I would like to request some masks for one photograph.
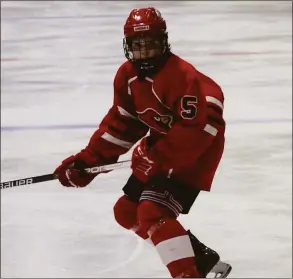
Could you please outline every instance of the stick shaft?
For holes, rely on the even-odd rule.
[[[54,180],[58,178],[57,175],[53,174],[45,174],[45,175],[23,178],[22,179],[14,180],[3,182],[1,182],[0,189],[4,189],[14,187],[20,186],[37,183]],[[86,172],[91,173],[100,173],[106,171],[110,171],[123,168],[129,167],[131,163],[131,161],[127,160],[126,161],[122,161],[112,164],[101,166],[94,167],[85,169]]]

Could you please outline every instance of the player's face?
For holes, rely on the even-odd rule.
[[[161,54],[161,46],[160,41],[148,36],[144,37],[133,38],[131,46],[133,57],[135,60],[152,58]]]

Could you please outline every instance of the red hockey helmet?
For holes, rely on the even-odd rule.
[[[158,10],[152,7],[147,8],[135,9],[131,11],[124,25],[124,36],[123,44],[125,56],[129,61],[133,63],[139,73],[143,76],[148,75],[150,76],[159,70],[166,60],[170,51],[170,46],[168,42],[168,36],[166,23]]]
[[[124,26],[124,34],[126,38],[136,36],[142,34],[142,33],[146,35],[151,34],[156,35],[165,34],[167,29],[165,20],[162,17],[160,12],[156,9],[152,7],[148,7],[150,8],[146,8],[136,9],[132,10],[128,17]]]

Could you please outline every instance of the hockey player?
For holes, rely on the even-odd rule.
[[[219,260],[218,254],[198,241],[194,235],[183,227],[177,219],[180,214],[187,214],[201,190],[210,191],[215,172],[221,159],[224,147],[225,122],[223,118],[223,107],[224,97],[221,89],[213,80],[201,73],[192,65],[171,52],[165,20],[156,8],[144,8],[132,10],[124,26],[124,52],[127,60],[117,71],[114,81],[114,99],[112,107],[90,139],[88,145],[78,153],[64,160],[55,171],[62,185],[69,187],[86,187],[97,175],[85,173],[84,168],[114,163],[118,161],[119,156],[127,152],[140,140],[139,144],[134,149],[132,155],[132,174],[123,188],[124,194],[119,198],[114,207],[114,215],[117,222],[123,227],[134,232],[143,239],[150,239],[173,278],[203,278],[214,268]],[[231,267],[227,264],[221,274],[224,278],[229,272]]]

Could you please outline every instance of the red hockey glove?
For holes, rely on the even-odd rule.
[[[138,146],[136,146],[134,150],[133,149],[131,167],[133,171],[133,175],[138,179],[143,182],[146,183],[155,175],[159,172],[159,168],[158,164],[148,157],[147,150],[148,152],[147,138],[143,138]]]
[[[84,187],[88,185],[98,174],[89,174],[84,171],[85,168],[101,165],[100,159],[85,149],[75,155],[71,156],[63,161],[61,165],[57,167],[54,173],[58,175],[58,179],[63,186],[70,187]]]

